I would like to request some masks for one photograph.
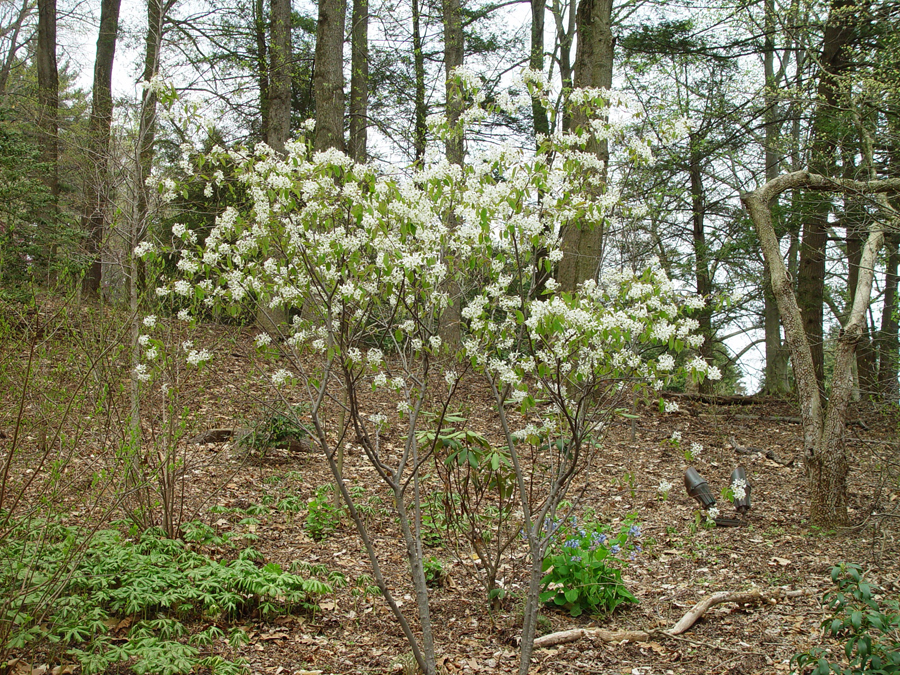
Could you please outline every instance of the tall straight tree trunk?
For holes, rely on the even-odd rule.
[[[898,352],[900,352],[900,339],[898,339],[897,301],[898,295],[898,267],[900,267],[900,235],[892,234],[886,240],[888,255],[886,269],[885,288],[881,324],[877,344],[879,361],[878,376],[880,394],[883,399],[889,401],[898,401]]]
[[[25,21],[30,15],[33,9],[33,0],[22,0],[20,11],[12,27],[12,33],[10,37],[10,45],[3,63],[2,70],[0,70],[0,95],[5,94],[10,73],[15,62],[16,53],[21,46],[19,42],[19,36]]]
[[[92,164],[85,189],[87,206],[82,218],[83,227],[87,233],[87,249],[91,262],[83,282],[83,290],[88,297],[99,298],[102,278],[102,257],[101,248],[109,212],[111,186],[108,180],[109,148],[113,107],[112,92],[112,76],[117,38],[121,0],[102,0],[94,72],[92,106],[89,127],[89,139],[88,156]]]
[[[775,26],[775,0],[764,0],[764,24],[765,34],[764,51],[765,101],[764,172],[766,181],[774,179],[778,174],[781,160],[778,147],[781,125],[778,114],[778,99],[776,93],[777,85],[774,66],[775,48],[774,42]],[[767,269],[764,264],[763,288],[764,292],[764,329],[766,358],[765,373],[765,393],[777,396],[781,396],[789,392],[788,366],[789,350],[782,341],[780,316]]]
[[[343,131],[344,109],[343,49],[346,7],[346,0],[320,0],[319,5],[315,54],[314,89],[316,108],[316,125],[314,139],[314,148],[318,151],[334,148],[343,151],[345,147]]]
[[[825,271],[828,220],[831,210],[831,198],[818,193],[806,195],[805,216],[803,226],[797,284],[798,297],[805,331],[810,345],[816,377],[820,387],[824,392],[824,336],[823,332]],[[846,48],[853,34],[850,22],[852,18],[848,11],[850,0],[833,0],[825,30],[820,65],[817,108],[814,114],[809,166],[811,172],[828,176],[834,174],[837,144],[834,135],[833,124],[838,105],[838,75],[847,65]]]
[[[259,93],[260,115],[260,138],[264,140],[268,138],[269,118],[269,74],[267,28],[265,0],[254,0],[253,8],[254,35],[256,46],[255,60]]]
[[[416,165],[421,165],[424,160],[426,141],[426,122],[427,112],[425,100],[426,89],[423,44],[420,21],[420,0],[412,0],[412,30],[415,89],[414,101],[415,109],[415,122],[413,140],[414,157]]]
[[[701,171],[701,152],[700,141],[696,134],[692,133],[690,140],[689,178],[690,178],[693,243],[695,263],[696,289],[698,295],[709,303],[712,292],[707,243],[705,237],[705,217],[706,203]],[[697,313],[696,318],[699,324],[699,332],[705,339],[699,350],[700,356],[707,362],[711,361],[713,352],[712,308],[707,305]],[[700,385],[699,393],[709,393],[712,389],[710,380],[706,379]]]
[[[444,51],[446,86],[446,107],[448,121],[452,128],[458,123],[463,107],[463,102],[461,93],[456,85],[451,81],[450,76],[455,69],[463,65],[464,53],[462,22],[460,0],[442,0],[444,37]],[[453,134],[446,142],[446,153],[448,161],[453,164],[462,165],[464,157],[464,137],[460,134]]]
[[[446,116],[452,131],[445,143],[446,156],[449,163],[462,166],[465,154],[464,131],[458,127],[463,108],[463,97],[457,82],[452,76],[454,70],[464,64],[464,36],[462,26],[462,16],[460,0],[442,0],[444,43],[445,86],[446,104]],[[451,268],[446,281],[445,291],[449,294],[452,303],[444,312],[440,329],[440,336],[445,343],[457,347],[461,339],[460,327],[461,315],[461,287],[458,277],[460,270]],[[451,211],[444,215],[446,223],[451,230],[457,228],[459,224],[456,214]]]
[[[576,22],[578,38],[577,42],[573,84],[575,88],[598,88],[611,89],[613,68],[614,44],[611,28],[613,0],[581,0],[577,12]],[[576,222],[565,228],[562,234],[562,245],[563,257],[559,264],[557,279],[561,291],[571,292],[581,283],[598,275],[602,254],[604,230],[602,224],[584,226]],[[600,141],[591,140],[585,150],[595,153],[602,164],[600,193],[605,191],[609,153],[608,143],[605,139]],[[578,127],[586,124],[587,120],[583,113],[579,112],[572,115],[572,126]]]
[[[544,66],[544,39],[546,4],[546,0],[530,0],[532,18],[531,25],[529,67],[532,71],[543,72]],[[539,136],[548,136],[550,132],[548,113],[538,97],[532,97],[532,119],[536,145]]]
[[[270,41],[269,52],[270,60],[269,83],[268,118],[266,130],[266,141],[268,145],[282,155],[290,133],[291,93],[291,67],[292,59],[291,36],[291,0],[270,0]]]
[[[59,194],[58,163],[58,127],[59,83],[57,59],[57,11],[56,0],[38,0],[38,18],[36,62],[38,81],[38,127],[40,131],[40,141],[43,161],[46,165],[44,173],[44,181],[55,201]]]
[[[367,158],[368,94],[369,65],[368,60],[368,0],[353,0],[351,35],[351,72],[349,118],[349,144],[348,153],[356,162],[365,163]]]

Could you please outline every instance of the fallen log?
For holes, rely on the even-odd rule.
[[[725,591],[714,593],[695,604],[671,629],[660,631],[613,631],[597,628],[578,628],[555,632],[535,639],[534,649],[546,648],[561,644],[574,642],[586,637],[591,637],[610,643],[623,641],[646,642],[653,637],[675,637],[685,632],[692,626],[714,605],[730,602],[742,604],[765,602],[776,602],[782,599],[812,595],[816,593],[813,589],[763,591],[757,590],[735,592]]]

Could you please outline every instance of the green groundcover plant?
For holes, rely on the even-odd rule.
[[[831,651],[819,647],[794,655],[791,662],[796,668],[795,672],[813,675],[884,675],[900,673],[900,605],[896,599],[889,597],[880,589],[866,581],[858,565],[843,563],[832,568],[831,578],[837,588],[823,595],[823,603],[830,614],[821,624],[825,633],[842,641],[845,660],[842,664]]]
[[[623,556],[633,557],[642,550],[639,541],[641,535],[640,526],[631,518],[627,518],[617,534],[611,534],[611,527],[590,520],[580,523],[573,517],[567,522],[548,524],[548,529],[556,529],[558,534],[553,547],[544,560],[543,567],[545,574],[542,581],[541,601],[567,609],[573,617],[586,612],[610,613],[623,603],[636,603],[637,599],[627,589],[622,579]]]
[[[78,662],[84,675],[106,672],[121,665],[138,674],[173,675],[203,667],[217,674],[247,672],[244,662],[227,660],[204,649],[218,640],[225,640],[229,623],[253,612],[268,618],[294,611],[317,611],[316,598],[333,590],[326,582],[286,572],[276,563],[259,564],[260,554],[248,546],[234,560],[218,561],[191,548],[197,545],[165,538],[159,529],[151,529],[132,539],[115,530],[101,530],[92,535],[76,527],[32,523],[13,531],[0,546],[0,556],[9,563],[0,572],[0,593],[12,594],[24,587],[32,589],[7,606],[0,622],[8,627],[0,652],[7,655],[37,647],[47,648],[59,658],[64,653]],[[231,630],[229,640],[234,647],[247,639],[240,628]],[[127,629],[127,634],[112,635],[113,628]],[[189,631],[187,622],[192,622],[196,630]],[[78,556],[70,555],[75,548],[81,550]],[[197,632],[196,624],[207,625]],[[55,545],[46,546],[49,537]]]

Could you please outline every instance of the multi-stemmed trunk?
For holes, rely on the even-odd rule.
[[[834,179],[800,170],[780,176],[741,198],[755,225],[790,349],[800,403],[803,434],[803,451],[809,489],[811,523],[823,527],[839,526],[848,523],[847,502],[847,476],[849,464],[843,441],[845,418],[853,387],[852,369],[857,345],[863,334],[878,254],[884,238],[882,224],[874,223],[867,232],[860,259],[858,280],[853,295],[853,304],[838,337],[830,396],[826,407],[817,378],[812,347],[804,325],[802,313],[787,272],[774,228],[770,205],[777,196],[786,191],[802,189],[821,192],[847,192],[883,195],[900,191],[900,179],[861,181]]]

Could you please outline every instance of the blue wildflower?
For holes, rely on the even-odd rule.
[[[580,562],[582,558],[580,557],[582,556],[572,556],[571,559],[572,562]]]
[[[638,538],[641,536],[641,529],[639,525],[632,525],[629,530],[628,536]]]
[[[618,554],[621,548],[619,544],[615,544],[610,548],[610,552],[614,555]]]
[[[579,547],[580,543],[577,539],[569,539],[564,543],[564,547],[572,548],[576,548]]]

